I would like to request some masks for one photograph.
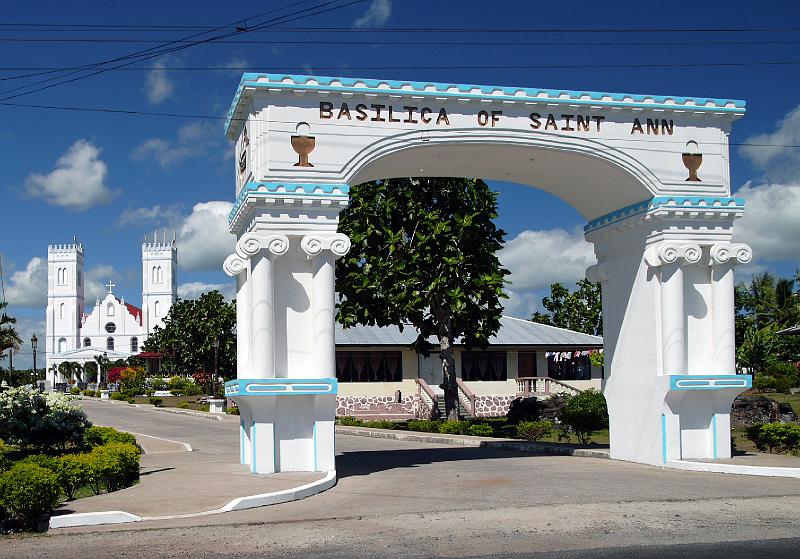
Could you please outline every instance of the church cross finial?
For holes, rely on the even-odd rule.
[[[117,286],[110,281],[109,282],[106,286],[108,289],[110,294],[111,292],[112,294],[112,290],[115,286]]]

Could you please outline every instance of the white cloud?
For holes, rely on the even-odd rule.
[[[130,225],[144,225],[153,223],[157,223],[161,224],[165,223],[172,224],[176,223],[180,217],[180,205],[176,204],[171,206],[165,206],[157,205],[150,207],[144,207],[129,209],[122,212],[116,223],[121,226]]]
[[[538,231],[526,230],[507,243],[498,255],[503,265],[511,272],[509,278],[511,285],[505,290],[510,299],[505,302],[506,314],[527,318],[538,306],[540,298],[536,292],[548,289],[552,283],[560,282],[570,286],[585,276],[585,269],[596,261],[591,243],[586,242],[580,228],[570,231],[559,229]]]
[[[372,27],[379,27],[385,24],[391,15],[392,7],[392,0],[372,0],[372,1],[362,15],[354,22],[353,27],[357,28]]]
[[[170,57],[165,57],[155,63],[153,69],[147,72],[143,89],[149,102],[154,105],[159,104],[168,98],[174,93],[175,87],[174,83],[165,67],[172,61]]]
[[[207,154],[213,146],[222,141],[223,137],[212,123],[199,121],[186,124],[178,128],[177,137],[173,140],[168,140],[161,138],[152,138],[144,141],[132,151],[131,156],[134,160],[156,160],[161,167],[165,169],[177,164],[186,159],[203,156]]]
[[[231,69],[230,70],[225,73],[232,73],[238,75],[246,71],[249,66],[249,62],[246,58],[239,56],[234,56],[226,62],[219,64],[218,66]]]
[[[221,292],[226,299],[233,299],[234,295],[234,287],[232,283],[216,283],[194,282],[188,282],[178,286],[178,296],[183,299],[195,299],[205,293],[215,290]]]
[[[747,138],[744,144],[761,144],[759,145],[744,145],[740,147],[740,154],[748,159],[766,175],[771,181],[785,183],[800,184],[800,151],[797,147],[800,143],[800,105],[787,114],[777,125],[774,132],[757,135]]]
[[[89,141],[80,138],[56,161],[56,167],[50,174],[30,174],[26,180],[26,190],[32,196],[42,198],[48,203],[65,207],[72,210],[81,211],[98,204],[109,202],[118,193],[111,190],[105,183],[108,171],[107,166],[99,157],[101,150]]]
[[[188,270],[208,270],[219,271],[225,258],[233,252],[235,247],[235,238],[228,230],[228,215],[232,208],[232,203],[225,201],[210,201],[196,204],[193,208],[191,214],[183,221],[178,230],[178,260],[181,267]]]
[[[6,295],[9,305],[24,307],[41,307],[47,304],[47,260],[40,257],[34,257],[28,263],[24,269],[16,271],[10,276],[10,280],[6,288]]]
[[[798,244],[800,237],[800,184],[755,184],[748,182],[735,195],[745,198],[746,203],[744,216],[734,224],[734,240],[748,244],[753,248],[754,259],[776,261],[791,261],[798,262],[800,255]]]
[[[20,314],[16,310],[9,307],[9,315],[15,317],[17,321],[14,327],[22,342],[19,350],[14,352],[14,368],[18,370],[32,368],[32,350],[30,341],[34,333],[38,337],[37,368],[42,369],[45,367],[46,352],[46,327],[44,318],[34,318]],[[3,367],[8,367],[8,360],[7,358],[2,361]]]

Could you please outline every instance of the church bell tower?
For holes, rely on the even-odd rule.
[[[142,326],[148,335],[152,332],[155,326],[163,327],[165,318],[172,304],[177,298],[177,249],[174,236],[172,241],[167,241],[166,234],[160,241],[155,233],[150,243],[146,236],[142,248],[143,278],[142,309]]]
[[[46,351],[48,366],[51,357],[63,352],[80,348],[80,330],[84,307],[84,257],[82,244],[75,241],[71,244],[48,245],[48,301],[46,313]]]

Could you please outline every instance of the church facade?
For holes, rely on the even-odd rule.
[[[154,240],[149,243],[147,237],[142,245],[142,307],[135,306],[113,293],[114,283],[107,283],[108,292],[103,299],[97,298],[91,308],[86,307],[84,296],[84,253],[82,244],[50,245],[48,249],[48,303],[46,313],[46,330],[47,380],[52,384],[68,381],[58,371],[58,366],[66,361],[82,363],[94,362],[96,357],[104,355],[112,360],[123,359],[140,352],[143,343],[156,326],[163,327],[165,318],[172,304],[177,298],[177,248],[174,240]]]

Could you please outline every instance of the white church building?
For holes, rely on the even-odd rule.
[[[108,292],[103,299],[97,298],[91,308],[86,308],[84,296],[84,253],[82,244],[49,245],[48,250],[48,303],[46,313],[46,330],[47,380],[52,384],[68,381],[57,371],[59,363],[70,361],[82,364],[95,361],[96,357],[104,355],[112,361],[124,359],[140,352],[143,343],[156,326],[163,327],[165,318],[172,304],[177,298],[177,248],[174,240],[154,240],[149,243],[146,237],[142,247],[142,304],[141,309],[113,293],[114,283],[107,283]]]

